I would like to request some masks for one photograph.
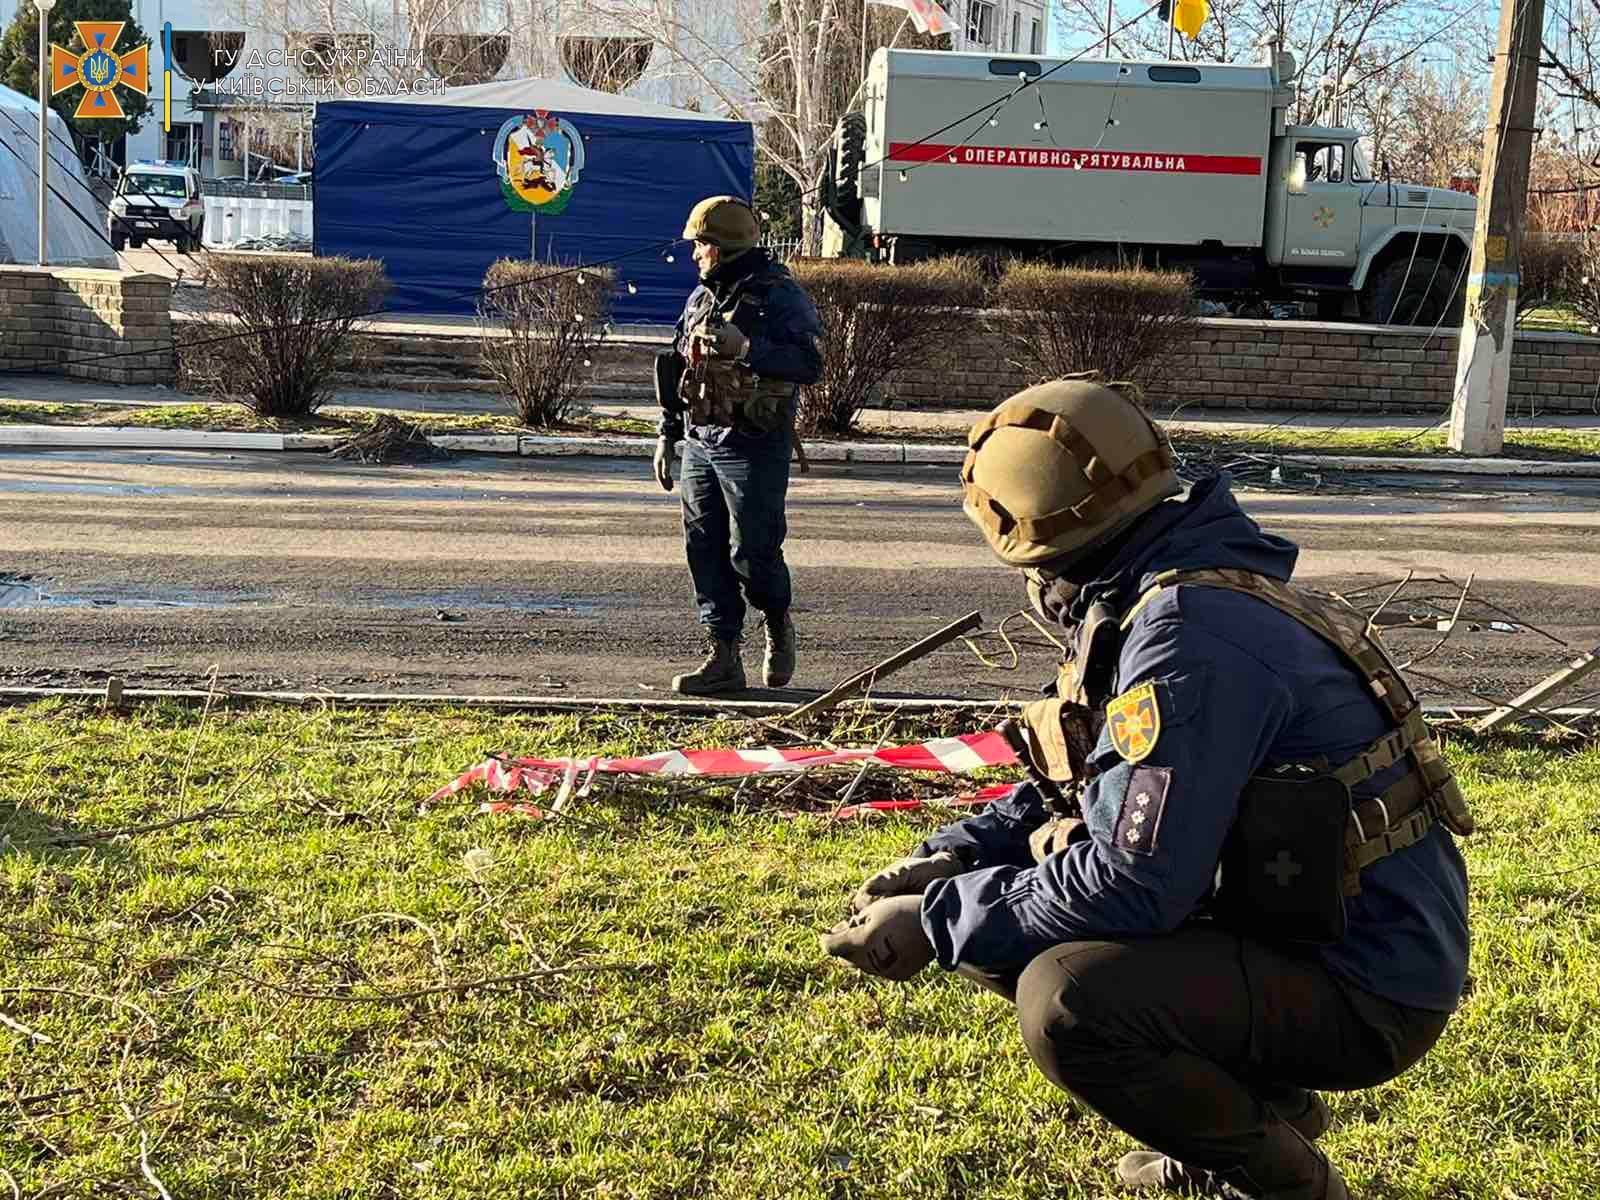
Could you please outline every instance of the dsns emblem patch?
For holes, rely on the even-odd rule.
[[[1133,763],[1141,762],[1154,750],[1160,734],[1161,720],[1154,683],[1147,681],[1111,700],[1106,707],[1108,731],[1114,747],[1124,760]]]

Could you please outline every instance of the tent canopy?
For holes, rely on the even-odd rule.
[[[119,265],[108,238],[104,208],[90,187],[66,121],[53,108],[49,113],[49,201],[47,211],[47,260],[52,265],[115,268]],[[0,84],[0,263],[37,263],[38,161],[38,106],[36,100]]]
[[[389,305],[398,311],[454,313],[475,312],[485,270],[499,258],[610,266],[618,280],[614,318],[624,323],[671,323],[697,278],[686,246],[675,245],[690,207],[709,194],[753,195],[754,138],[750,124],[715,118],[560,83],[524,79],[451,89],[442,94],[322,102],[315,112],[314,252],[384,260],[393,288]],[[547,191],[519,192],[530,160],[515,147],[529,144],[527,129],[549,133],[529,155],[548,155],[554,181]],[[518,202],[530,195],[544,197],[541,208]]]

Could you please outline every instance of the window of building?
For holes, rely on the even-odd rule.
[[[1028,52],[1032,54],[1043,54],[1043,28],[1042,21],[1036,18],[1031,21],[1031,32]]]
[[[996,5],[986,0],[969,0],[967,38],[968,45],[992,46],[995,38],[995,27]]]
[[[1021,28],[1021,15],[1013,12],[1011,26],[1011,33],[1009,49],[1013,52],[1020,50]]]

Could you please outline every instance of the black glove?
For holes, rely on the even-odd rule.
[[[964,870],[960,861],[951,851],[941,851],[927,857],[908,857],[897,860],[868,878],[857,891],[852,900],[852,907],[857,913],[885,897],[907,895],[920,896],[933,881],[959,875]]]
[[[820,940],[826,953],[843,959],[864,972],[894,981],[908,981],[933,960],[934,951],[923,930],[920,919],[921,896],[903,895],[879,900],[836,926]]]
[[[653,469],[656,480],[665,491],[671,492],[674,485],[672,473],[672,465],[674,444],[672,439],[663,436],[658,438],[653,460]]]

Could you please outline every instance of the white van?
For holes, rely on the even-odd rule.
[[[198,171],[180,162],[140,161],[127,165],[108,209],[109,234],[114,249],[139,248],[146,240],[170,240],[180,253],[200,250],[204,224],[204,208]]]

